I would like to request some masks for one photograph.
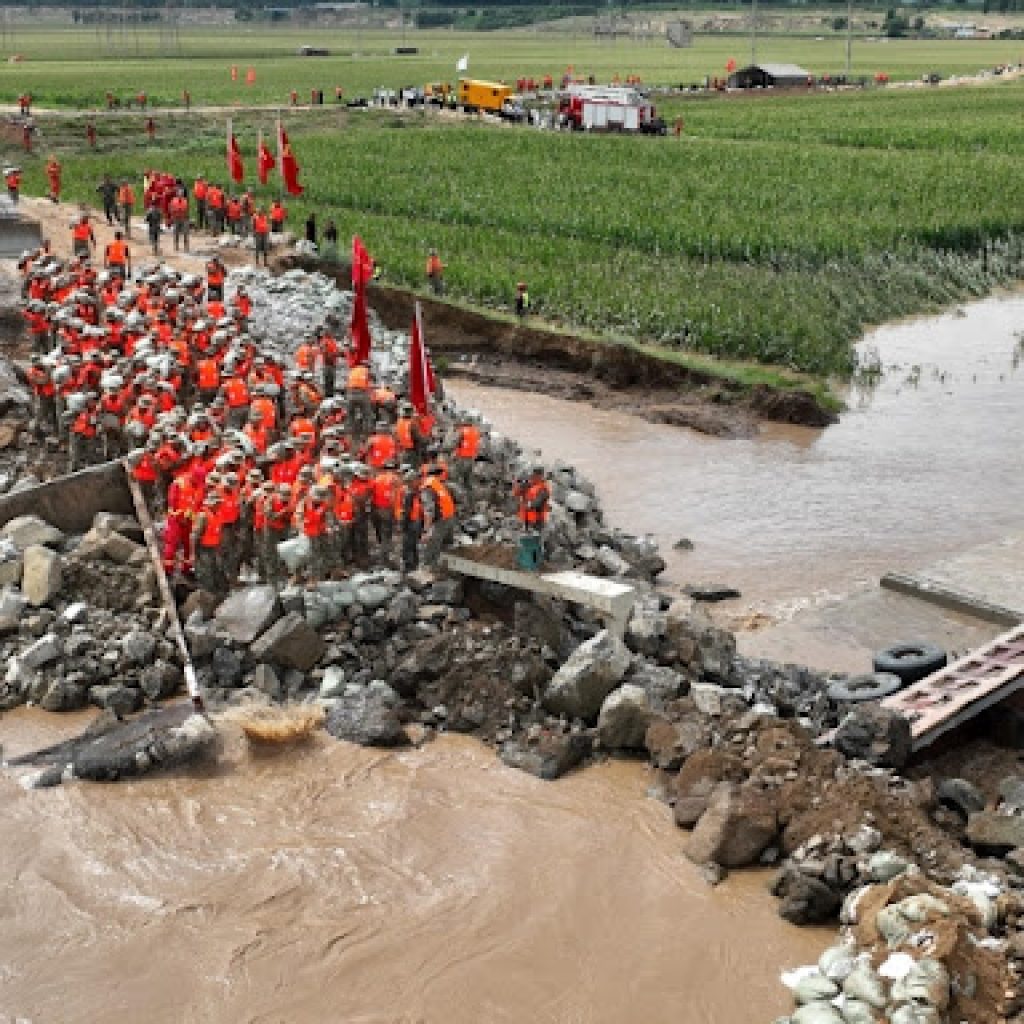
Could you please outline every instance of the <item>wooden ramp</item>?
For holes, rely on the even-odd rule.
[[[574,571],[563,571],[551,573],[534,573],[497,567],[452,554],[444,554],[441,561],[450,571],[463,575],[487,580],[523,590],[542,594],[591,608],[601,614],[609,631],[622,638],[636,598],[635,588],[627,584]]]
[[[902,713],[911,723],[914,751],[920,750],[986,709],[1005,700],[1024,687],[1024,625],[1016,627],[956,662],[881,702],[882,706]]]

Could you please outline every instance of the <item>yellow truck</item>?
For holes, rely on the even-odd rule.
[[[514,99],[513,89],[505,84],[473,79],[459,78],[458,83],[458,104],[466,111],[475,111],[480,110],[496,114],[500,114],[504,105]]]

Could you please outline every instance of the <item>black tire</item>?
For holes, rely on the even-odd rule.
[[[849,704],[880,700],[899,692],[905,684],[901,678],[892,673],[876,672],[866,674],[851,676],[833,683],[828,688],[828,697],[836,703]]]
[[[873,663],[876,672],[889,673],[896,675],[906,684],[916,683],[946,666],[947,662],[946,652],[934,645],[926,643],[903,643],[893,645],[879,652],[874,656]]]

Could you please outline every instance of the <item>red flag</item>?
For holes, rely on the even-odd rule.
[[[269,171],[274,168],[276,162],[272,153],[266,144],[260,130],[258,145],[258,173],[260,184],[267,185]]]
[[[427,374],[427,362],[423,343],[420,305],[417,301],[410,339],[408,392],[410,402],[419,414],[425,414],[428,410],[428,400],[429,390]]]
[[[365,286],[359,284],[355,289],[350,325],[350,329],[353,345],[352,363],[356,364],[369,359],[372,341],[368,323]]]
[[[248,67],[245,80],[247,85],[252,86],[256,81],[256,73],[254,67]]]
[[[298,181],[299,167],[293,153],[286,133],[280,121],[277,123],[278,143],[278,160],[280,172],[287,191],[290,195],[297,196],[303,194],[304,188]]]
[[[232,122],[228,118],[227,125],[227,164],[230,176],[236,183],[242,183],[244,176],[244,171],[241,153],[232,129]]]
[[[374,270],[374,261],[360,238],[357,234],[352,240],[352,282],[355,289],[364,286],[372,279]]]

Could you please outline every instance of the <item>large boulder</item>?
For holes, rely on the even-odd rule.
[[[687,760],[698,751],[710,746],[711,732],[707,719],[699,714],[691,714],[674,721],[660,715],[651,720],[645,733],[644,744],[655,766],[669,772],[678,771]]]
[[[421,684],[437,679],[448,670],[454,657],[453,647],[450,636],[439,634],[421,641],[399,662],[391,676],[391,685],[403,696],[413,696]]]
[[[34,545],[52,547],[60,544],[64,538],[63,532],[35,515],[23,515],[10,520],[0,529],[0,535],[11,540],[17,548],[23,550]]]
[[[599,740],[604,748],[610,750],[638,750],[644,746],[644,739],[651,716],[651,712],[646,691],[640,687],[630,684],[626,684],[608,694],[601,707],[597,727]]]
[[[912,752],[912,740],[909,720],[899,713],[873,703],[866,703],[852,709],[842,720],[835,734],[834,747],[847,757],[865,760],[876,766],[900,770],[907,764]]]
[[[44,710],[54,712],[60,712],[78,710],[85,707],[88,702],[88,690],[83,684],[60,678],[51,682],[39,702],[39,706]]]
[[[622,681],[631,664],[631,654],[622,641],[606,630],[602,630],[577,648],[551,679],[543,698],[544,706],[554,714],[562,714],[592,722],[598,715],[605,697]]]
[[[233,592],[217,607],[214,617],[219,628],[230,636],[235,643],[242,645],[250,644],[282,616],[282,611],[276,589],[268,585],[247,587]]]
[[[296,669],[302,672],[310,670],[324,653],[326,646],[321,637],[308,624],[303,616],[296,612],[290,612],[275,623],[252,644],[251,652],[256,661],[266,661],[279,666]]]
[[[975,846],[985,850],[1007,852],[1011,849],[1024,847],[1024,816],[984,810],[970,815],[967,825],[967,838]]]
[[[685,666],[704,678],[712,680],[728,680],[736,654],[736,645],[734,636],[726,630],[714,626],[703,614],[695,609],[691,600],[678,598],[671,606],[666,614],[662,656],[667,660]]]
[[[778,817],[775,805],[767,794],[743,789],[727,784],[716,789],[705,812],[700,818],[689,840],[686,853],[694,863],[701,864],[712,862],[731,868],[747,866],[756,862],[762,853],[775,839],[778,833]]]
[[[21,589],[26,600],[34,607],[41,607],[50,603],[59,594],[62,584],[62,569],[60,556],[56,552],[39,545],[32,545],[25,549]]]
[[[399,699],[398,695],[389,685],[376,680],[365,687],[350,685],[340,697],[336,698],[327,715],[326,730],[336,738],[367,746],[393,747],[407,745],[409,741],[396,710]]]
[[[824,882],[792,867],[787,867],[780,872],[772,887],[772,893],[782,900],[778,912],[782,918],[796,925],[820,924],[833,920],[839,911],[841,900],[840,896]]]
[[[554,781],[578,765],[591,753],[592,739],[588,733],[550,733],[541,735],[535,742],[510,741],[502,749],[500,755],[504,764],[526,772],[546,781]]]

